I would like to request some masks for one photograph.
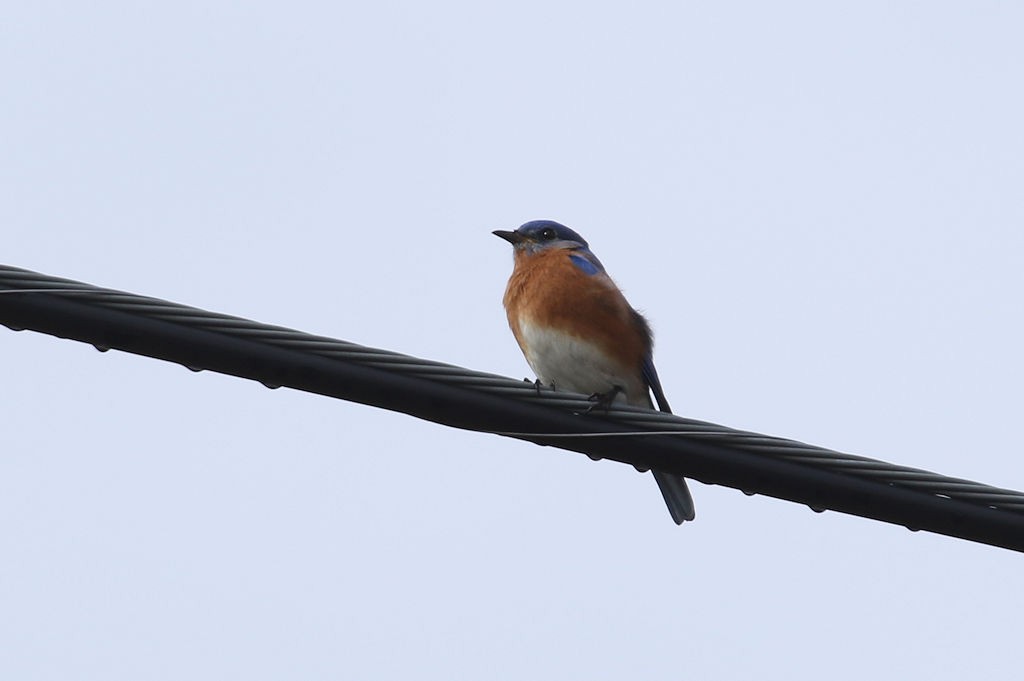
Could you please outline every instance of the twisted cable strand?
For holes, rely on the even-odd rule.
[[[410,376],[437,384],[475,391],[501,399],[533,404],[580,415],[593,405],[585,396],[538,387],[532,383],[325,337],[186,306],[163,300],[88,285],[0,264],[0,294],[0,321],[4,321],[3,305],[14,299],[66,299],[144,319],[161,321],[283,349]],[[809,445],[797,441],[729,428],[724,426],[625,405],[616,405],[600,414],[620,428],[616,431],[583,433],[514,431],[491,431],[501,435],[554,443],[567,440],[606,437],[680,438],[695,441],[709,441],[769,460],[790,462],[883,485],[911,489],[936,497],[953,499],[1014,513],[1024,513],[1024,494],[1014,491]],[[188,365],[195,370],[206,368],[200,365]]]

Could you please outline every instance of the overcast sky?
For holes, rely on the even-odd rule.
[[[1024,489],[1020,440],[1024,285],[1024,7],[1011,2],[599,3],[230,3],[205,1],[164,3],[7,2],[0,24],[0,215],[4,263],[519,378],[530,373],[505,323],[500,301],[511,266],[510,248],[489,232],[538,218],[556,219],[581,232],[657,333],[656,361],[669,399],[680,414],[1007,487]],[[1019,670],[1024,555],[694,482],[698,522],[674,526],[651,479],[630,467],[486,435],[456,431],[401,415],[142,358],[0,327],[3,441],[0,468],[0,676],[6,679],[751,679],[977,678]]]

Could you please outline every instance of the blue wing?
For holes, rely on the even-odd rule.
[[[652,356],[649,353],[644,359],[642,366],[642,374],[645,381],[653,392],[659,408],[661,411],[671,413],[671,409],[668,403],[659,379],[656,369],[654,365]]]
[[[569,256],[572,263],[587,275],[596,275],[605,271],[601,262],[589,249],[581,248],[573,251]]]
[[[671,413],[671,409],[663,390],[658,374],[654,365],[652,352],[653,342],[653,336],[649,324],[642,314],[633,309],[634,323],[639,326],[646,338],[648,350],[643,359],[641,366],[642,377],[647,386],[653,391],[658,407],[661,411]]]

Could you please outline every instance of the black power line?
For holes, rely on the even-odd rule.
[[[0,265],[0,323],[16,330],[26,329],[178,363],[195,370],[209,370],[259,381],[270,388],[284,386],[397,411],[458,428],[489,432],[631,464],[641,470],[655,468],[705,482],[802,503],[817,511],[833,510],[1024,552],[1024,494],[795,442],[634,407],[617,406],[608,412],[584,414],[592,404],[582,395],[538,389],[529,383],[171,303]]]

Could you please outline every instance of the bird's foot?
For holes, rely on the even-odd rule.
[[[621,386],[615,385],[609,391],[602,393],[594,393],[587,398],[594,402],[583,414],[589,414],[597,408],[601,408],[606,413],[609,411],[611,406],[618,394],[624,392]]]
[[[538,397],[541,395],[541,390],[544,385],[542,381],[538,378],[532,380],[528,378],[523,378],[524,382],[531,383],[534,385]],[[554,390],[554,384],[551,385],[552,390]]]

